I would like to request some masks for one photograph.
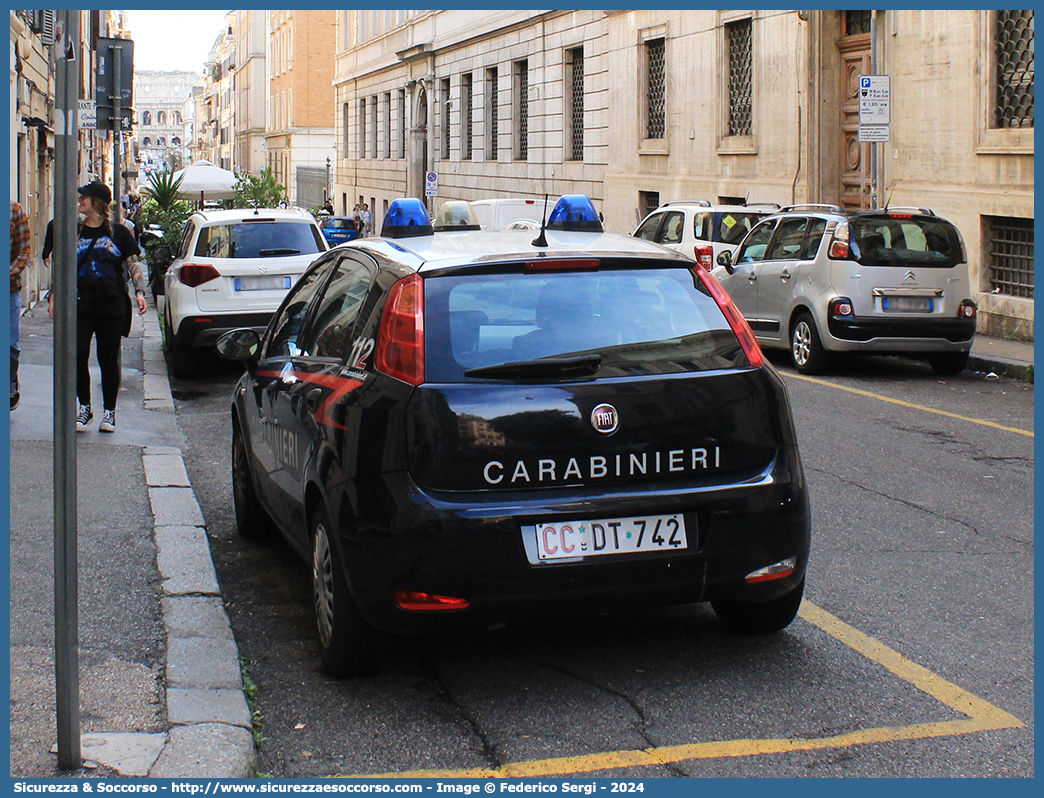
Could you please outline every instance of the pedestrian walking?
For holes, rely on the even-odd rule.
[[[12,412],[18,405],[20,400],[20,390],[18,371],[20,349],[18,345],[20,333],[22,274],[30,265],[30,234],[27,216],[19,203],[11,201],[10,240],[11,260],[10,343],[11,368],[10,373],[10,408]]]
[[[325,202],[323,210],[331,216],[335,215],[335,210],[332,201],[328,198]]]
[[[144,314],[147,307],[145,298],[146,282],[137,259],[140,250],[130,231],[122,224],[111,226],[109,222],[110,190],[101,182],[93,182],[79,188],[79,211],[85,218],[79,229],[77,245],[77,359],[76,366],[78,407],[76,421],[77,432],[85,431],[93,418],[89,366],[91,339],[95,339],[96,355],[102,378],[103,412],[99,430],[103,432],[116,432],[115,410],[121,378],[120,352],[121,338],[129,335],[132,316],[131,301],[127,291],[127,279],[133,282],[138,313]],[[49,296],[49,313],[53,319],[53,290]]]
[[[362,204],[361,217],[363,229],[362,236],[366,237],[372,235],[372,216],[367,203]]]

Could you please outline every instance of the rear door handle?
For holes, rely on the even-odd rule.
[[[780,278],[784,281],[791,279],[791,274],[785,268],[780,274]]]

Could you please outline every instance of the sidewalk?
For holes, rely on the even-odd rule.
[[[110,435],[97,432],[98,411],[90,431],[77,434],[80,728],[83,768],[69,773],[57,770],[55,702],[53,576],[53,325],[42,302],[22,315],[21,405],[10,414],[11,688],[11,775],[21,777],[108,775],[170,777],[247,777],[253,774],[254,750],[250,713],[243,692],[237,650],[214,573],[204,522],[180,456],[184,440],[177,426],[154,307],[134,324],[131,337],[123,339],[123,381],[117,408],[117,431]],[[93,393],[100,405],[100,377],[92,361]]]
[[[250,713],[243,693],[237,649],[217,584],[203,519],[182,461],[183,436],[178,429],[154,307],[123,342],[123,385],[117,409],[117,433],[97,432],[98,412],[91,430],[77,435],[78,487],[80,706],[84,768],[71,773],[57,771],[53,648],[53,327],[43,303],[24,313],[22,325],[21,406],[11,413],[11,533],[11,776],[40,777],[99,775],[242,778],[252,775],[254,752]],[[1033,344],[977,337],[968,368],[984,374],[1032,380]],[[95,369],[93,392],[100,397],[100,379]]]

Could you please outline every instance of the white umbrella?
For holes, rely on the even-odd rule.
[[[181,195],[194,197],[198,192],[200,203],[206,198],[213,199],[229,199],[235,196],[234,188],[238,179],[233,172],[219,167],[207,160],[199,160],[184,169],[176,171],[173,178],[182,180],[179,189]]]

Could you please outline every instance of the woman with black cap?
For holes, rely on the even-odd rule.
[[[144,314],[147,307],[145,298],[146,282],[137,260],[140,250],[129,230],[122,224],[112,227],[108,221],[111,192],[104,184],[96,181],[79,188],[78,210],[85,218],[79,229],[77,248],[77,382],[78,410],[76,420],[77,431],[85,431],[92,418],[89,364],[91,338],[96,338],[96,354],[101,373],[104,408],[99,430],[103,432],[115,432],[115,408],[121,379],[120,350],[122,337],[129,334],[132,314],[130,299],[127,290],[127,280],[133,281],[138,312]],[[49,296],[49,310],[53,319],[53,296]]]

